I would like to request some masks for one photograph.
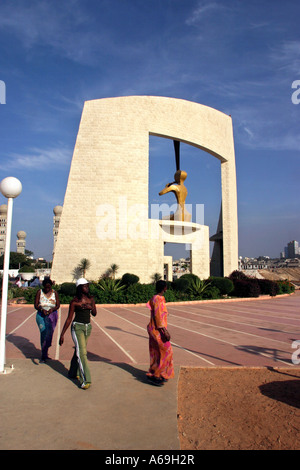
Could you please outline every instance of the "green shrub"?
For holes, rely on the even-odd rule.
[[[168,289],[164,294],[166,302],[175,302],[181,300],[182,300],[181,296],[179,291],[173,291],[172,289]]]
[[[187,291],[187,293],[192,295],[195,297],[197,297],[202,298],[203,294],[207,289],[210,285],[210,282],[206,280],[202,280],[198,278],[196,279],[191,281],[191,282]]]
[[[196,275],[191,273],[188,273],[183,275],[179,278],[182,279],[187,279],[189,282],[190,283],[193,281],[195,281],[200,278]]]
[[[112,292],[118,292],[124,289],[125,289],[126,286],[121,284],[121,280],[117,280],[108,278],[104,278],[100,280],[99,280],[98,284],[99,288],[103,290],[103,291]]]
[[[8,291],[9,297],[7,298],[14,299],[12,298],[24,297],[24,288],[21,288],[17,286],[10,286],[8,287]]]
[[[63,283],[59,286],[58,291],[59,295],[68,296],[72,297],[73,298],[76,294],[76,284],[71,282],[66,282],[64,283]]]
[[[212,287],[216,287],[221,295],[227,295],[233,292],[234,288],[234,285],[232,280],[228,278],[224,277],[211,277],[210,279]]]
[[[289,294],[294,292],[296,287],[287,280],[279,280],[281,281],[277,281],[278,289],[279,289],[278,294]]]
[[[122,277],[121,281],[123,285],[124,284],[128,286],[139,282],[139,277],[133,274],[129,273],[125,273]]]
[[[190,280],[186,278],[182,277],[181,277],[177,279],[171,284],[171,288],[175,290],[175,291],[186,292],[188,289],[190,285]]]
[[[35,301],[36,294],[40,288],[41,287],[30,287],[23,289],[23,296],[28,304],[34,304],[34,299]]]
[[[19,270],[19,273],[33,273],[33,276],[35,272],[35,268],[31,266],[27,265],[23,265]]]
[[[130,286],[129,286],[125,293],[126,299],[126,303],[146,303],[151,298],[155,295],[155,286],[152,284],[134,284]]]
[[[206,290],[202,293],[201,298],[202,299],[216,299],[220,298],[220,293],[219,289],[215,286],[209,285]]]

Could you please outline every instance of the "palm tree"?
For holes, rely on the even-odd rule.
[[[114,280],[115,280],[115,276],[119,268],[119,266],[115,264],[112,264],[110,267],[110,272],[112,275]]]
[[[86,278],[86,271],[90,268],[91,264],[89,260],[85,258],[83,258],[80,262],[78,266],[78,267],[81,271],[82,277]]]
[[[73,278],[73,281],[75,281],[81,277],[81,272],[82,272],[79,266],[78,266],[74,268],[71,274],[72,274]]]
[[[162,279],[162,277],[160,273],[154,273],[151,277],[151,278],[153,282],[154,283],[155,283],[160,280]]]

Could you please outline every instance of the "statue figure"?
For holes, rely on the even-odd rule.
[[[181,170],[177,170],[174,176],[175,181],[171,183],[166,184],[165,188],[159,192],[159,196],[165,194],[169,192],[173,192],[177,200],[178,206],[176,212],[170,216],[163,218],[169,220],[182,221],[191,222],[191,215],[185,208],[185,202],[187,195],[187,189],[184,184],[184,182],[187,176],[186,172]]]

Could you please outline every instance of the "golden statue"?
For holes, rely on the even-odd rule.
[[[166,184],[165,188],[159,193],[160,196],[169,192],[173,192],[177,200],[178,206],[176,212],[167,217],[163,218],[176,221],[182,221],[191,222],[191,214],[186,210],[185,205],[185,201],[188,193],[187,189],[184,184],[184,182],[187,176],[186,172],[181,170],[177,170],[174,176],[175,181],[171,183]]]

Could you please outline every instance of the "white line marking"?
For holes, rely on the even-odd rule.
[[[6,337],[10,336],[11,335],[27,322],[32,316],[36,314],[36,311],[34,311],[31,315],[24,320],[21,324],[16,327],[16,328],[6,335]]]
[[[57,336],[56,347],[55,356],[55,360],[59,360],[60,347],[59,344],[60,333],[61,319],[61,308],[59,308],[58,311],[58,315],[57,330]]]
[[[137,363],[133,357],[118,343],[97,323],[95,319],[92,318],[93,321],[104,334],[121,350],[124,354],[128,356],[128,357],[133,363]]]
[[[228,313],[229,306],[224,307],[213,306],[209,307],[204,305],[201,307],[206,309],[204,310],[212,310],[217,312],[218,314],[218,310],[225,314],[232,314],[236,313],[237,315],[240,313],[247,313],[250,315],[254,314],[255,315],[260,315],[265,317],[266,318],[278,318],[282,320],[283,318],[282,316],[276,315],[274,315],[274,311],[268,311],[264,308],[263,310],[258,308],[257,308],[255,312],[253,307],[249,306],[249,309],[241,309],[243,308],[236,309],[234,305],[231,307],[229,312]],[[293,320],[299,320],[299,318],[295,317],[284,317],[285,318],[284,319]],[[173,305],[169,307],[172,308],[177,306]],[[191,308],[198,308],[196,307],[191,305]],[[294,326],[296,325],[291,325]]]
[[[8,311],[7,310],[7,314],[13,313],[15,311],[22,310],[22,307],[18,307],[20,308],[16,308],[12,310]]]
[[[188,350],[185,348],[171,341],[171,344],[181,349],[190,354],[195,356],[208,363],[211,365],[216,365],[201,356],[200,355]],[[111,313],[121,319],[131,324],[137,328],[141,329],[145,332],[145,328],[141,327],[130,321],[120,316],[113,312],[109,311],[109,313]],[[132,310],[128,308],[123,308],[130,311],[132,311]],[[146,316],[148,315],[141,314],[140,315]],[[135,311],[134,313],[136,313]]]
[[[182,327],[179,326],[168,322],[168,324],[177,328],[203,336],[223,343],[228,344],[235,347],[239,347],[240,345],[221,339],[199,332]],[[259,355],[261,355],[270,358],[288,365],[292,365],[291,364],[279,359],[275,358],[275,357],[268,354],[256,351],[255,353]],[[148,316],[145,314],[143,314],[139,312],[136,312],[130,309],[126,309],[143,316]],[[247,350],[253,353],[253,349],[245,347],[244,350],[247,351]],[[265,338],[259,337],[263,339]]]
[[[280,343],[287,345],[290,347],[289,343],[282,341],[254,334],[245,332],[235,329],[228,328],[208,323],[202,322],[198,320],[188,319],[184,319],[187,321],[193,322],[213,327],[225,330],[229,330],[230,332],[234,332],[249,336],[253,336],[253,337],[269,341],[272,341]],[[180,316],[172,314],[172,317],[174,317],[184,320]],[[186,313],[190,313],[190,312],[183,310],[182,311]]]
[[[240,321],[239,322],[239,318],[246,318],[250,319],[248,317],[232,315],[230,316],[237,319],[233,320],[229,320],[225,318],[222,318],[216,315],[207,315],[199,311],[195,312],[191,311],[187,311],[179,307],[172,306],[173,309],[175,307],[176,310],[182,311],[188,313],[192,315],[199,316],[206,318],[212,318],[221,321],[250,326],[254,328],[260,328],[260,327],[264,328],[262,324],[264,323],[268,326],[276,324],[276,325],[285,326],[291,326],[295,327],[295,325],[284,323],[284,324],[266,320],[257,319],[253,318],[252,320],[255,322],[259,322],[259,326],[255,323],[247,323]],[[295,332],[292,333],[288,331],[285,331],[282,329],[279,331],[286,334],[294,334]],[[173,316],[173,313],[169,314]],[[231,314],[226,314],[229,315]]]

